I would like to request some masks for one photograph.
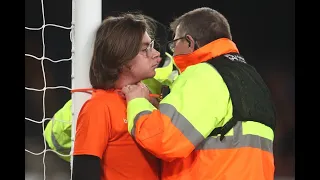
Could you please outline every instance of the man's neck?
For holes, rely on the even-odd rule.
[[[124,75],[120,75],[119,79],[116,81],[115,86],[116,89],[121,89],[126,86],[129,85],[135,84],[139,82],[140,81],[137,81],[131,77],[129,76]]]

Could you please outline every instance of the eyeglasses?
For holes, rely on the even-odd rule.
[[[146,56],[150,58],[152,56],[152,52],[154,48],[154,40],[152,40],[147,47],[148,48],[146,48],[140,51],[146,52]]]
[[[185,35],[184,37],[181,37],[168,42],[168,46],[171,52],[173,53],[176,45],[176,41],[183,39],[187,39]]]

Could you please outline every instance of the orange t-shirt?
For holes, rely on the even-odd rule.
[[[159,180],[160,163],[159,160],[143,149],[137,144],[135,142],[128,132],[128,126],[126,118],[126,101],[119,94],[113,91],[95,90],[92,96],[82,107],[78,117],[73,155],[93,155],[99,157],[101,160],[101,166],[103,171],[101,175],[101,180],[121,180],[125,179],[136,180]]]

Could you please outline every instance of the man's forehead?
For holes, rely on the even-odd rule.
[[[178,25],[176,29],[174,34],[174,38],[179,38],[180,34],[180,25]]]
[[[145,43],[149,44],[151,41],[151,39],[148,33],[146,31],[142,39],[142,44],[146,44]]]

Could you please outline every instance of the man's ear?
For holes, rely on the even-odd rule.
[[[195,49],[195,40],[191,37],[193,36],[187,35],[186,34],[186,39],[189,44],[189,48],[193,49],[194,51]]]
[[[124,65],[120,68],[121,73],[122,72],[129,72],[130,71],[132,66],[130,65],[132,64],[126,64]]]

